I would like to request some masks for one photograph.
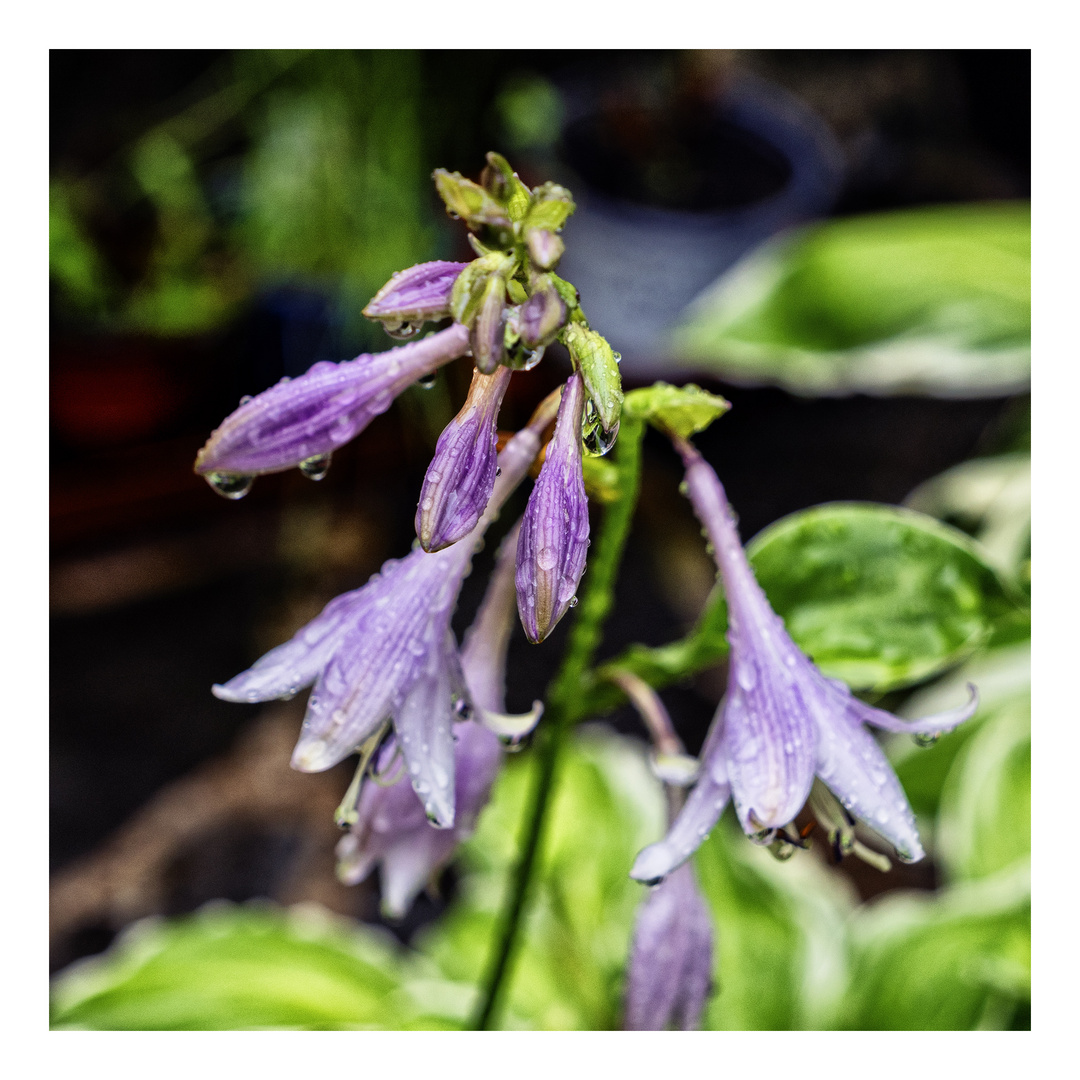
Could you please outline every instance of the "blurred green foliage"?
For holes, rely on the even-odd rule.
[[[146,131],[116,159],[92,174],[53,176],[50,189],[50,274],[60,309],[107,328],[170,335],[198,333],[218,327],[261,288],[294,283],[331,297],[335,317],[349,343],[385,347],[385,336],[371,331],[360,310],[395,270],[438,254],[439,237],[421,153],[419,57],[410,51],[238,51],[216,73],[214,84],[198,100]],[[142,203],[152,210],[153,240],[136,282],[121,285],[85,226],[100,203],[114,199],[123,191],[127,210]]]
[[[672,334],[672,355],[733,382],[776,384],[798,394],[919,393],[958,397],[994,396],[1024,391],[1030,379],[1030,206],[1025,202],[921,208],[833,220],[783,234],[753,252],[690,305]]]

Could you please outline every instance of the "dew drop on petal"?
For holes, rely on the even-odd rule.
[[[237,500],[244,497],[251,489],[255,478],[250,475],[222,472],[212,472],[206,475],[206,479],[210,486],[222,497],[232,500]]]
[[[557,555],[553,548],[548,547],[540,550],[537,556],[537,566],[543,571],[550,571],[555,567],[557,560]]]
[[[306,477],[314,481],[322,480],[327,475],[331,461],[331,453],[310,457],[300,463],[299,470]]]

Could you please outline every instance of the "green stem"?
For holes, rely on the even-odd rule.
[[[584,588],[561,665],[548,690],[545,720],[538,735],[537,774],[528,806],[522,852],[512,878],[506,910],[474,1028],[481,1031],[489,1028],[508,978],[530,886],[536,868],[547,810],[554,790],[557,766],[567,733],[582,714],[573,702],[581,697],[600,641],[604,622],[611,611],[616,580],[639,491],[644,424],[636,419],[624,418],[616,450],[616,464],[619,470],[619,498],[606,508],[600,532],[595,544]]]

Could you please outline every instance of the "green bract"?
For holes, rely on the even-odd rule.
[[[652,386],[631,391],[627,394],[624,407],[628,413],[649,422],[667,434],[686,438],[705,429],[732,406],[724,398],[703,390],[694,384],[675,386],[662,382],[656,382]]]
[[[923,393],[944,396],[990,396],[1024,391],[1030,378],[1030,206],[1026,203],[1002,203],[909,210],[841,219],[795,231],[757,249],[693,303],[674,332],[670,345],[676,357],[710,369],[735,382],[777,384],[800,394]]]

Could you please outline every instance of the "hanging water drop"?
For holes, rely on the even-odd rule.
[[[206,475],[206,480],[219,495],[231,500],[237,500],[243,497],[250,491],[254,481],[254,476],[248,475],[223,472],[212,472]]]
[[[306,477],[314,481],[322,480],[327,475],[331,461],[331,453],[317,455],[306,459],[299,464],[299,470]]]
[[[572,608],[576,607],[578,603],[578,597],[575,595],[570,598],[568,605],[571,609]]]
[[[424,328],[424,320],[418,321],[406,321],[397,326],[393,330],[389,329],[391,324],[385,324],[386,331],[390,336],[396,340],[409,340],[418,336]]]
[[[253,395],[245,395],[241,397],[239,404],[243,406],[247,404],[253,400]]]
[[[937,742],[940,737],[940,732],[921,733],[913,734],[913,740],[918,747],[927,748],[932,746]]]
[[[422,389],[427,390],[432,389],[436,384],[438,380],[438,372],[433,372],[418,379],[416,385]]]

